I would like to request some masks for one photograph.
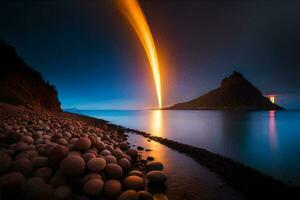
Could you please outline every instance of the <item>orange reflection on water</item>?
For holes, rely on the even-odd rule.
[[[276,126],[275,117],[276,111],[274,110],[270,111],[269,112],[269,142],[271,147],[273,151],[275,151],[277,146],[277,135]]]
[[[164,136],[163,129],[163,118],[162,116],[163,114],[161,110],[152,110],[150,111],[151,113],[150,118],[148,119],[150,134],[154,136],[162,137]],[[144,144],[146,148],[147,148],[153,151],[145,152],[145,156],[153,156],[155,159],[155,161],[164,162],[165,158],[166,155],[165,150],[162,146],[162,145],[153,141],[149,142],[151,141],[144,140],[145,144]]]
[[[162,137],[164,135],[163,132],[162,111],[160,110],[153,110],[151,111],[150,128],[151,133],[150,131],[150,133],[156,136]]]

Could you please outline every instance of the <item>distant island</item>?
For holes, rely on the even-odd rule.
[[[203,109],[212,110],[240,110],[244,111],[255,110],[279,110],[284,108],[271,102],[267,97],[263,96],[259,89],[258,89],[244,77],[241,73],[235,71],[229,76],[222,80],[220,87],[192,100],[186,102],[178,103],[169,107],[163,108],[165,110],[199,110]]]

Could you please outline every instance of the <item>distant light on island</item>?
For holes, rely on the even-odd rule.
[[[151,31],[148,24],[143,12],[137,0],[120,0],[118,2],[121,10],[127,18],[131,25],[133,27],[141,42],[147,55],[152,71],[156,89],[157,96],[158,100],[159,108],[162,108],[161,85],[159,66],[159,64],[156,50],[154,42]]]
[[[269,96],[270,101],[273,103],[275,103],[275,96]]]

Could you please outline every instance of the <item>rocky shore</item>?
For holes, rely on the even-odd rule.
[[[138,151],[127,142],[125,130],[101,120],[69,113],[41,111],[36,111],[0,103],[0,199],[75,199],[82,200],[93,199],[102,200],[106,199],[129,200],[145,200],[158,199],[164,200],[169,198],[160,191],[156,188],[163,188],[168,176],[163,171],[163,163],[141,159]]]
[[[162,144],[172,149],[185,154],[193,158],[202,165],[206,167],[210,170],[215,173],[226,183],[236,189],[243,194],[245,199],[300,199],[300,188],[295,186],[290,186],[286,184],[281,181],[265,175],[254,169],[237,162],[233,160],[211,152],[201,148],[196,147],[181,143],[165,138],[154,136],[148,133],[134,129],[130,129],[122,127],[116,125],[117,127],[133,134],[137,134],[142,136],[146,138],[150,141],[152,140]]]

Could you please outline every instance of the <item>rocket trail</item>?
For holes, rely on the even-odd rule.
[[[134,29],[143,46],[151,66],[152,71],[155,84],[158,101],[159,107],[160,108],[162,107],[161,84],[159,65],[158,59],[154,42],[149,26],[142,10],[137,0],[117,0],[119,8],[126,17],[131,25]]]

